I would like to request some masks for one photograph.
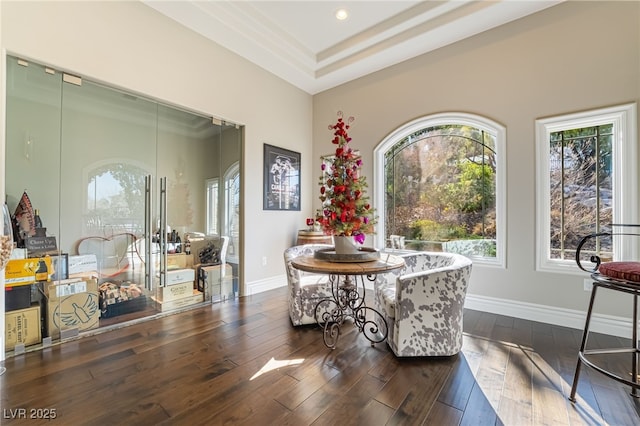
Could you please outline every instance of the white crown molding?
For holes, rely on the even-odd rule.
[[[555,5],[565,0],[548,0],[526,1],[508,0],[494,1],[450,0],[442,2],[420,2],[365,29],[349,36],[334,45],[316,51],[291,35],[286,29],[287,22],[278,22],[268,16],[251,1],[164,1],[142,0],[146,5],[309,93],[314,94],[496,27]],[[315,19],[312,15],[303,19]]]

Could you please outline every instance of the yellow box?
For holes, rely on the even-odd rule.
[[[70,279],[68,280],[58,281],[47,286],[47,292],[48,300],[47,319],[49,336],[57,338],[62,330],[75,329],[82,331],[97,328],[99,324],[100,311],[97,279],[91,279],[79,280],[77,279]]]
[[[193,282],[185,282],[177,284],[163,287],[159,288],[157,293],[158,301],[166,302],[180,299],[194,295],[193,294]]]
[[[36,344],[41,342],[41,326],[40,307],[37,306],[5,313],[5,344],[6,350],[13,350],[17,344],[22,343],[26,346]]]
[[[52,259],[48,256],[34,258],[18,259],[8,260],[5,270],[5,285],[8,287],[18,285],[30,284],[39,281],[49,281],[54,272],[52,264]]]

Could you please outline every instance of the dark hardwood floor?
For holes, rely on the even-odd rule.
[[[584,367],[575,406],[568,399],[581,332],[571,329],[475,311],[465,311],[465,344],[461,354],[448,358],[397,359],[384,343],[373,347],[349,325],[333,351],[324,347],[319,327],[292,327],[288,318],[285,288],[162,318],[87,337],[7,359],[4,364],[8,371],[0,377],[2,424],[119,425],[177,424],[182,425],[484,425],[635,425],[640,424],[640,406],[628,389]],[[620,338],[593,334],[590,343],[602,347],[629,343]],[[623,360],[604,359],[613,369],[629,369],[629,355]],[[56,416],[54,420],[39,419],[47,414]]]

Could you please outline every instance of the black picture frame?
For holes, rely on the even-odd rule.
[[[275,210],[300,211],[300,182],[301,154],[293,151],[266,144],[264,144],[263,199],[263,210]]]

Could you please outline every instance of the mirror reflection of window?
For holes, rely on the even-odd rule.
[[[219,178],[213,178],[206,181],[206,204],[207,208],[206,217],[206,229],[208,235],[217,234],[219,233],[218,224],[218,217],[219,211],[218,207],[219,193]]]
[[[85,233],[91,235],[111,235],[122,232],[127,232],[136,235],[142,235],[144,231],[144,190],[145,176],[150,173],[138,165],[120,161],[97,165],[89,165],[86,177],[87,198],[86,203],[85,219],[83,224]]]
[[[224,175],[225,189],[225,194],[224,225],[223,234],[230,237],[229,245],[227,251],[227,256],[234,258],[238,256],[239,238],[239,222],[240,192],[240,175],[239,162],[235,162],[226,170]]]

